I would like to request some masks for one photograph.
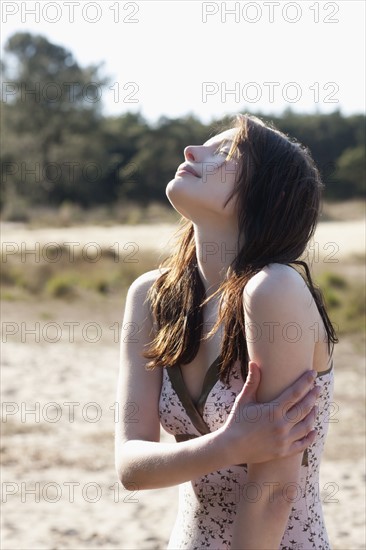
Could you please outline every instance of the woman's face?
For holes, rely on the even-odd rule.
[[[186,147],[184,151],[185,162],[179,166],[174,178],[168,184],[166,190],[167,197],[175,209],[185,217],[195,222],[201,221],[206,217],[212,219],[219,217],[236,219],[233,198],[224,209],[224,204],[234,185],[238,166],[238,160],[234,158],[227,160],[227,156],[229,152],[234,138],[238,130],[234,128],[223,132],[211,138],[202,145]]]

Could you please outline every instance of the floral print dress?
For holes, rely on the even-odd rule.
[[[230,549],[237,505],[241,498],[256,499],[255,491],[247,491],[245,486],[247,471],[245,463],[227,467],[179,485],[179,501],[178,512],[168,545],[168,550],[188,549],[199,550],[206,548],[213,550]],[[218,378],[219,356],[210,367],[205,377],[202,393],[198,401],[194,404],[187,390],[179,366],[164,368],[162,385],[159,402],[159,412],[161,425],[168,433],[174,435],[178,443],[216,430],[224,424],[237,396],[243,387],[244,372],[240,365],[232,370],[228,386],[223,383]],[[304,453],[301,468],[301,478],[295,499],[292,495],[292,506],[288,521],[281,541],[280,550],[331,550],[323,519],[319,481],[319,471],[320,461],[331,415],[333,392],[333,360],[330,356],[326,370],[318,374],[317,383],[322,389],[318,402],[319,410],[316,421],[317,439]]]

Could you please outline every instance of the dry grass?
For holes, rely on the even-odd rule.
[[[341,334],[362,333],[366,325],[365,308],[365,291],[363,282],[355,279],[326,270],[318,276],[317,282],[322,290],[327,308],[328,314],[338,333]]]
[[[96,295],[101,298],[125,295],[129,286],[140,274],[158,267],[161,257],[151,251],[140,251],[137,261],[124,262],[110,249],[103,249],[100,259],[96,262],[90,261],[81,254],[75,254],[74,261],[70,261],[65,247],[58,262],[46,262],[43,258],[37,263],[31,255],[24,263],[20,254],[12,255],[2,262],[1,285],[1,296],[3,300],[12,301],[52,298],[66,301],[89,300],[91,295]],[[329,316],[340,334],[344,334],[363,331],[365,325],[364,272],[365,256],[358,255],[353,258],[334,264],[319,262],[311,266],[315,281],[323,291]]]
[[[55,262],[49,262],[42,258],[38,262],[31,257],[25,262],[20,253],[1,260],[1,287],[3,300],[16,300],[32,297],[44,297],[68,299],[87,297],[90,292],[102,295],[113,294],[119,294],[126,290],[141,273],[157,268],[159,261],[158,255],[151,252],[140,253],[138,257],[132,261],[125,261],[117,256],[109,249],[102,249],[100,259],[95,262],[90,260],[81,254],[76,254],[71,262],[66,247],[60,247],[61,254],[59,260]]]
[[[35,207],[20,203],[7,205],[1,215],[1,221],[25,223],[31,229],[49,227],[68,227],[86,225],[109,226],[118,224],[137,225],[135,224],[175,223],[180,217],[174,209],[168,204],[162,204],[158,202],[152,202],[146,205],[142,205],[135,202],[129,201],[89,208],[83,208],[76,204],[66,201],[58,207],[42,206]]]
[[[57,207],[41,206],[29,206],[23,203],[7,205],[1,215],[2,221],[26,223],[30,228],[55,227],[67,227],[83,225],[90,225],[109,226],[119,224],[135,225],[144,223],[176,223],[181,216],[167,203],[154,202],[144,205],[130,201],[118,202],[111,205],[105,205],[89,208],[83,208],[75,204],[66,201]],[[320,221],[343,221],[360,219],[365,217],[365,202],[361,199],[352,199],[339,202],[329,201],[323,201],[322,210]]]

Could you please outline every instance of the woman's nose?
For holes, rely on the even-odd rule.
[[[186,160],[189,160],[195,162],[196,160],[196,156],[194,152],[194,146],[187,146],[184,150],[184,156]]]

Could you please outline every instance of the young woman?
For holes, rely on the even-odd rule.
[[[121,362],[118,389],[121,416],[116,431],[116,469],[124,488],[145,489],[179,485],[179,508],[168,549],[330,549],[319,497],[319,464],[327,428],[327,413],[332,397],[333,377],[331,345],[338,341],[324,307],[320,290],[314,287],[306,262],[298,261],[314,233],[319,213],[322,185],[317,168],[306,149],[252,115],[239,115],[235,126],[209,139],[204,145],[186,147],[185,160],[166,189],[169,201],[182,216],[182,232],[175,252],[160,269],[143,274],[131,286],[127,295],[121,341]],[[160,424],[178,443],[160,444]],[[134,327],[134,338],[126,335]],[[299,266],[305,268],[306,281]]]

